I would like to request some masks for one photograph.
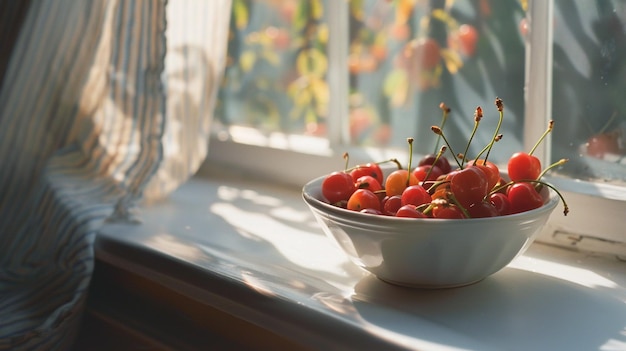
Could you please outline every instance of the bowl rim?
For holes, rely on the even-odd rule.
[[[430,223],[476,223],[518,220],[529,218],[535,218],[546,212],[550,213],[555,209],[560,199],[554,190],[549,188],[549,197],[544,201],[544,205],[538,208],[518,213],[501,216],[476,218],[452,219],[416,218],[410,218],[371,214],[354,211],[338,207],[324,201],[313,195],[312,190],[319,188],[321,194],[321,185],[326,175],[312,179],[302,187],[302,196],[304,201],[310,206],[328,215],[332,214],[345,220],[366,221],[369,219],[378,223],[398,223],[419,223],[423,222]]]

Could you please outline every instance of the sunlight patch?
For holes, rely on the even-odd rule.
[[[228,203],[216,203],[211,206],[211,211],[222,218],[240,232],[244,232],[262,239],[273,245],[278,252],[295,264],[310,269],[321,270],[335,273],[340,267],[346,263],[347,259],[325,236],[304,231],[281,222],[267,214],[247,211]],[[319,252],[327,252],[327,255],[319,255]]]
[[[510,264],[510,267],[521,269],[528,271],[542,274],[575,283],[584,286],[592,288],[599,287],[615,288],[619,286],[615,282],[587,269],[579,268],[531,257],[520,256]]]

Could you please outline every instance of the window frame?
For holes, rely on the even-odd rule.
[[[278,133],[263,135],[250,128],[223,128],[213,123],[208,156],[203,168],[228,167],[261,178],[266,178],[289,186],[300,187],[312,179],[342,168],[345,164],[341,154],[347,151],[350,155],[350,165],[393,158],[407,159],[407,152],[402,150],[353,147],[348,144],[347,122],[348,110],[347,99],[339,98],[348,94],[348,73],[346,69],[346,57],[340,53],[347,52],[347,23],[340,19],[348,14],[348,2],[337,1],[329,3],[329,32],[341,34],[329,36],[329,67],[330,109],[327,141],[317,137],[289,135]],[[561,189],[571,210],[567,217],[557,208],[537,240],[557,245],[611,254],[626,259],[626,238],[621,223],[621,213],[626,213],[626,188],[614,185],[549,176],[545,179]],[[525,106],[523,145],[529,150],[543,132],[551,116],[552,66],[552,33],[553,1],[537,1],[529,0],[527,17],[532,26],[526,41]],[[550,164],[550,137],[534,151],[543,164]],[[256,137],[247,138],[246,133]]]

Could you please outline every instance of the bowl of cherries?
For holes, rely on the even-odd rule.
[[[421,158],[415,167],[411,166],[412,138],[407,139],[410,147],[408,167],[404,167],[397,159],[374,162],[349,167],[347,154],[345,168],[314,179],[304,185],[301,195],[326,235],[337,244],[354,263],[386,282],[398,285],[421,288],[446,288],[463,286],[477,282],[499,271],[527,249],[539,233],[558,204],[562,202],[565,216],[569,210],[564,198],[556,188],[541,179],[547,171],[568,161],[563,159],[545,168],[533,153],[536,147],[552,129],[553,121],[530,152],[518,152],[511,155],[504,171],[487,159],[493,146],[502,136],[498,133],[503,117],[502,100],[496,99],[500,119],[491,142],[474,158],[451,152],[442,128],[449,110],[445,104],[440,105],[445,114],[442,124],[431,129],[446,142],[438,152]],[[482,118],[482,109],[478,107],[474,115],[475,123],[473,136]]]

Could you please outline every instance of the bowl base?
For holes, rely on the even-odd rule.
[[[482,278],[472,281],[464,283],[452,284],[418,284],[402,282],[387,279],[383,278],[377,276],[378,279],[386,283],[399,286],[417,289],[433,290],[438,289],[449,289],[462,287],[475,284],[483,280],[485,278]]]

